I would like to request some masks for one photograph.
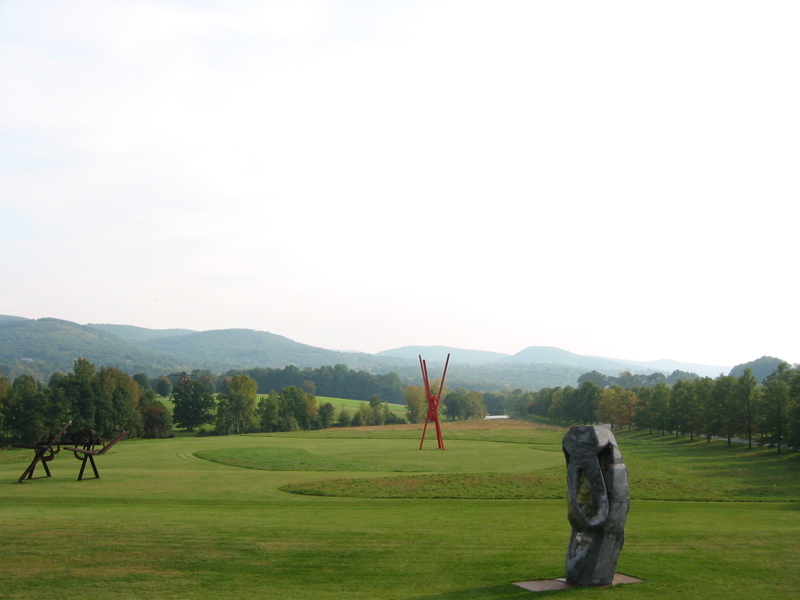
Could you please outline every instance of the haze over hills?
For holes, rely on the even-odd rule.
[[[668,374],[677,369],[713,377],[731,370],[731,366],[710,366],[667,360],[644,362],[579,355],[554,347],[532,346],[512,355],[494,352],[438,346],[410,346],[383,351],[375,354],[329,350],[300,343],[276,334],[248,329],[197,331],[182,329],[156,330],[129,325],[97,324],[83,325],[53,318],[31,319],[0,314],[0,364],[6,374],[13,376],[26,373],[45,379],[53,372],[69,372],[76,357],[83,357],[99,366],[113,366],[130,373],[143,372],[152,377],[182,370],[207,369],[215,373],[258,367],[281,368],[292,364],[302,369],[341,364],[351,369],[382,373],[394,371],[408,383],[419,383],[419,355],[426,360],[433,374],[443,366],[447,353],[451,355],[448,377],[450,385],[481,389],[518,388],[534,389],[575,384],[581,374],[594,370],[609,375],[616,375],[623,371],[638,373],[664,372]]]
[[[185,329],[170,329],[156,330],[130,325],[96,324],[89,323],[87,326],[104,331],[133,343],[146,343],[150,341],[163,338],[195,333],[195,330]]]
[[[580,370],[581,374],[592,370],[615,375],[622,371],[630,371],[638,373],[651,373],[657,371],[668,373],[679,370],[696,373],[702,376],[715,377],[721,373],[729,373],[731,366],[705,365],[666,359],[648,362],[581,355],[550,346],[530,346],[513,355],[475,350],[468,350],[439,346],[409,346],[380,352],[376,356],[416,359],[421,354],[429,364],[443,363],[447,353],[451,353],[451,361],[472,365],[486,365],[504,363],[509,365],[540,364],[559,365]],[[431,360],[426,355],[432,355]]]

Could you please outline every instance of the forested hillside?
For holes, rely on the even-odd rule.
[[[130,374],[142,372],[150,376],[199,369],[206,369],[219,374],[234,369],[296,365],[300,367],[319,367],[327,365],[345,364],[352,368],[389,372],[399,360],[389,360],[367,354],[331,351],[295,342],[279,335],[251,330],[239,329],[200,332],[179,329],[155,330],[123,325],[83,325],[53,318],[31,319],[0,315],[0,369],[12,377],[23,374],[31,375],[45,382],[52,372],[65,373],[71,371],[75,359],[84,358],[97,365],[112,366]]]
[[[229,329],[200,332],[193,332],[182,335],[158,338],[142,341],[141,345],[146,348],[174,356],[186,364],[191,364],[197,368],[209,369],[219,372],[227,370],[257,367],[282,367],[288,364],[315,367],[324,365],[347,364],[357,367],[364,363],[374,366],[376,362],[370,355],[360,356],[356,353],[337,352],[299,343],[282,336],[270,333],[246,329]]]
[[[641,373],[650,373],[658,371],[668,374],[675,370],[693,372],[703,376],[713,376],[730,371],[730,366],[705,365],[666,359],[651,361],[636,361],[577,354],[551,346],[530,346],[513,355],[475,350],[470,350],[441,346],[409,346],[381,352],[376,355],[391,358],[402,358],[416,363],[419,354],[425,358],[430,366],[442,367],[448,352],[454,364],[469,365],[473,372],[473,367],[480,366],[486,367],[487,372],[503,372],[513,374],[516,380],[519,374],[537,372],[546,378],[559,378],[559,371],[576,372],[582,373],[595,370],[611,375],[626,371]]]
[[[171,337],[195,333],[193,330],[185,329],[166,329],[158,330],[128,325],[102,324],[94,324],[90,323],[86,326],[96,329],[98,329],[132,343],[140,344],[149,341],[167,337]]]
[[[742,376],[748,368],[753,374],[760,382],[764,382],[784,361],[774,357],[764,356],[756,360],[734,366],[730,373],[731,376],[738,377]]]
[[[12,376],[27,374],[45,380],[54,372],[66,373],[71,371],[76,358],[84,358],[95,364],[117,368],[127,373],[144,372],[169,372],[183,367],[182,363],[173,357],[161,352],[135,345],[101,330],[58,319],[46,318],[35,320],[6,318],[0,322],[0,365],[5,373]]]
[[[513,355],[502,353],[437,346],[408,346],[374,354],[334,351],[303,344],[273,333],[246,329],[213,330],[201,332],[183,329],[156,330],[128,325],[99,324],[85,325],[49,318],[35,320],[0,315],[0,368],[11,377],[26,373],[46,382],[52,372],[69,373],[76,358],[84,358],[99,366],[113,366],[129,374],[143,373],[151,377],[182,371],[207,370],[218,375],[230,371],[262,368],[279,369],[291,364],[299,369],[329,367],[338,365],[375,374],[397,373],[405,384],[417,384],[420,379],[418,355],[425,358],[432,373],[441,372],[447,354],[451,354],[448,384],[482,391],[516,389],[536,390],[546,387],[574,385],[581,374],[595,370],[607,376],[614,376],[626,371],[649,374],[660,371],[667,375],[675,370],[710,376],[728,372],[730,367],[696,365],[667,360],[649,363],[580,355],[553,347],[531,346]]]

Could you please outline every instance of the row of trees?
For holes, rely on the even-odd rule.
[[[165,405],[156,398],[149,386],[145,376],[133,376],[113,367],[103,367],[97,370],[93,364],[83,358],[74,362],[73,372],[68,374],[54,373],[46,386],[30,375],[20,375],[11,382],[5,375],[0,375],[0,435],[7,440],[20,443],[32,443],[44,434],[57,431],[69,421],[73,421],[69,433],[88,428],[107,438],[127,429],[133,437],[153,437],[170,434],[172,426],[171,416]]]
[[[258,383],[248,375],[236,374],[226,378],[223,390],[215,395],[210,384],[202,379],[185,379],[174,388],[172,395],[175,424],[190,431],[207,424],[214,424],[214,433],[222,435],[252,432],[271,432],[328,428],[335,424],[341,426],[377,425],[406,422],[390,411],[389,405],[373,393],[368,402],[363,402],[354,414],[345,409],[341,410],[334,424],[335,408],[330,402],[318,404],[316,397],[298,386],[286,386],[279,392],[272,390],[266,395],[258,396]]]
[[[773,372],[760,382],[749,368],[739,376],[721,375],[715,379],[704,377],[677,380],[671,386],[665,381],[626,388],[615,384],[603,388],[591,377],[584,378],[578,387],[547,388],[534,392],[515,391],[507,397],[507,410],[516,416],[534,415],[572,423],[607,422],[617,426],[672,433],[676,435],[701,436],[709,441],[713,438],[727,439],[729,445],[735,438],[745,440],[750,448],[754,443],[774,445],[780,453],[784,447],[800,448],[800,369],[791,367],[788,363],[780,362]]]
[[[58,430],[68,421],[73,421],[67,434],[88,428],[107,438],[127,429],[131,437],[167,437],[175,426],[192,431],[205,425],[212,425],[215,433],[224,435],[233,433],[287,431],[298,429],[318,429],[334,426],[379,425],[406,421],[391,412],[387,403],[374,394],[355,411],[341,410],[335,423],[335,408],[331,403],[318,404],[314,395],[296,386],[288,386],[263,396],[258,396],[258,383],[247,374],[235,374],[216,378],[205,372],[199,372],[175,385],[166,376],[151,381],[143,374],[129,375],[113,367],[102,367],[98,370],[86,359],[77,359],[72,373],[52,375],[47,386],[29,375],[20,375],[12,381],[0,374],[0,438],[13,443],[32,443],[42,436]],[[156,395],[156,391],[170,395],[174,405],[172,413]]]
[[[195,369],[190,374],[191,379],[203,381],[212,391],[227,393],[227,387],[232,378],[237,375],[247,375],[256,382],[258,392],[264,394],[292,386],[300,388],[310,394],[367,401],[375,394],[388,403],[402,403],[404,394],[404,386],[399,376],[394,372],[376,375],[363,371],[351,370],[346,365],[340,365],[300,369],[294,365],[289,365],[282,368],[254,368],[242,370],[229,370],[225,375],[216,375],[208,370]],[[165,397],[170,395],[181,378],[181,373],[173,373],[150,380],[149,384],[156,393]]]
[[[691,380],[698,377],[697,373],[692,373],[680,370],[674,370],[669,376],[659,371],[648,374],[635,374],[628,371],[622,372],[618,376],[606,375],[595,370],[584,374],[577,379],[579,386],[586,381],[593,381],[602,388],[614,386],[619,386],[625,389],[644,386],[654,386],[660,383],[664,383],[672,385],[681,380]]]
[[[30,442],[72,420],[71,431],[89,428],[108,438],[126,429],[132,437],[158,437],[171,435],[173,425],[191,430],[211,424],[215,433],[222,434],[384,424],[402,422],[374,392],[352,414],[347,410],[336,411],[330,403],[318,405],[314,392],[316,382],[303,377],[317,373],[337,374],[344,380],[381,381],[393,388],[400,384],[391,377],[372,380],[340,366],[304,371],[294,368],[253,370],[301,383],[277,388],[259,397],[260,383],[245,372],[216,377],[207,372],[194,372],[191,377],[174,386],[167,376],[150,381],[144,374],[129,375],[113,367],[96,368],[89,360],[77,359],[72,374],[53,374],[46,386],[30,376],[20,375],[12,382],[0,374],[0,436],[9,441]],[[747,368],[740,376],[692,377],[658,378],[653,385],[643,385],[630,373],[599,381],[595,372],[582,375],[578,387],[545,388],[535,392],[521,390],[482,393],[461,388],[443,390],[440,414],[450,420],[481,418],[488,414],[533,415],[571,423],[609,422],[613,425],[695,436],[714,437],[775,445],[779,452],[786,447],[800,447],[800,370],[782,362],[762,382]],[[407,420],[412,423],[424,422],[427,412],[427,400],[423,386],[405,386],[401,400],[407,405]],[[173,413],[156,396],[156,390],[163,395],[172,392]]]
[[[331,366],[300,369],[292,364],[282,368],[255,368],[243,370],[230,370],[222,379],[228,378],[238,374],[250,376],[256,382],[260,393],[265,394],[272,390],[278,390],[293,386],[304,390],[311,395],[317,395],[368,401],[374,394],[389,403],[402,403],[404,396],[404,385],[397,373],[373,374],[365,371],[353,370],[342,364]]]
[[[424,421],[427,410],[427,400],[422,386],[404,387],[396,374],[374,376],[364,372],[352,371],[343,365],[301,370],[291,366],[280,369],[255,369],[218,376],[204,370],[196,370],[183,380],[179,374],[149,379],[142,373],[131,376],[113,367],[102,367],[98,370],[86,359],[77,359],[70,374],[54,373],[47,386],[29,375],[20,375],[12,382],[0,374],[0,436],[9,442],[31,443],[43,435],[58,430],[68,420],[72,420],[71,432],[89,428],[104,437],[110,437],[125,429],[131,437],[165,437],[171,435],[174,426],[192,431],[210,424],[215,434],[284,431],[327,428],[333,426],[366,426],[407,422],[390,410],[388,403],[375,392],[367,396],[357,410],[341,409],[338,414],[330,403],[318,404],[316,398],[317,382],[322,382],[326,393],[360,400],[371,390],[385,390],[393,401],[407,402],[407,417],[410,422]],[[456,387],[453,391],[444,390],[440,412],[451,420],[482,418],[487,412],[483,394]],[[159,396],[172,398],[173,410],[169,410]],[[502,397],[493,398],[495,409],[502,412]],[[265,386],[287,384],[273,389],[264,395]]]
[[[459,387],[452,391],[448,391],[446,386],[442,394],[439,409],[440,415],[450,420],[483,419],[487,414],[487,407],[484,401],[484,394]],[[428,409],[427,397],[423,386],[409,386],[405,387],[406,418],[411,423],[418,423],[425,420]],[[435,383],[432,390],[435,394],[438,387]]]

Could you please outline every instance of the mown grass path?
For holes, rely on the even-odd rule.
[[[563,479],[563,461],[558,444],[563,433],[512,422],[486,424],[445,424],[446,452],[430,447],[418,452],[419,428],[372,429],[125,442],[97,461],[102,479],[77,482],[78,461],[62,453],[52,464],[53,478],[14,484],[30,457],[19,451],[0,452],[0,599],[52,597],[107,599],[250,598],[478,599],[539,597],[510,584],[515,581],[561,577],[569,530],[564,499],[491,499],[407,497],[385,498],[300,495],[282,490],[288,486],[314,486],[325,480],[381,481],[395,478],[460,477],[480,488],[480,477]],[[800,533],[799,497],[778,493],[775,486],[796,490],[800,476],[796,454],[777,458],[764,449],[749,453],[715,444],[711,447],[623,432],[617,436],[631,474],[633,500],[619,570],[644,579],[644,583],[604,590],[560,591],[560,598],[800,598],[800,552],[795,541]],[[739,501],[716,502],[702,495],[717,489],[714,480],[727,487],[740,480]],[[637,499],[637,484],[643,490],[675,488],[673,501]],[[205,453],[224,457],[249,456],[252,463],[245,469],[199,458]],[[301,471],[291,461],[311,461]],[[327,469],[315,470],[314,461],[321,461]]]

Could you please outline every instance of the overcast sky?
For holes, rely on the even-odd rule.
[[[576,353],[642,360],[663,358],[730,366],[769,355],[800,363],[797,257],[800,204],[800,3],[787,2],[666,2],[464,1],[94,1],[0,0],[0,314],[165,328],[264,330],[324,348],[374,352],[406,345],[441,345],[513,353],[534,345],[556,346]]]

